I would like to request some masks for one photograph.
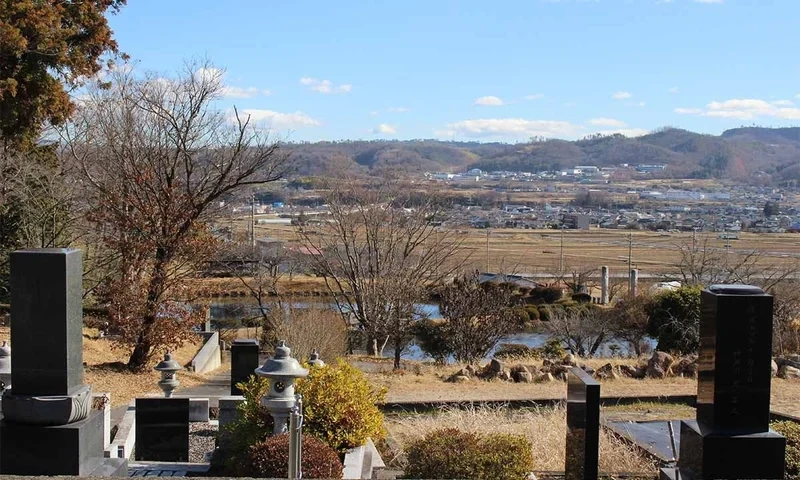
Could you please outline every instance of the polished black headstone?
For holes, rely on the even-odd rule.
[[[12,356],[13,366],[11,374],[14,395],[67,395],[83,385],[82,336],[82,264],[80,251],[67,249],[38,249],[15,251],[10,254],[11,278],[11,306]]]
[[[253,339],[237,339],[232,342],[231,349],[231,387],[230,392],[231,396],[243,395],[241,391],[236,385],[241,382],[246,382],[250,376],[254,375],[254,371],[259,365],[259,345],[257,341]]]
[[[700,423],[693,421],[682,421],[680,435],[681,441],[679,466],[683,477],[711,479],[772,479],[779,480],[784,478],[784,466],[786,438],[772,431],[734,435],[715,432]]]
[[[566,480],[596,480],[598,476],[600,389],[600,384],[581,368],[573,367],[568,374],[567,411],[567,427],[565,473]]]
[[[187,462],[189,449],[189,398],[136,398],[135,423],[136,427],[135,450],[135,460],[150,461]]]
[[[103,442],[103,414],[98,411],[92,411],[88,418],[72,424],[46,427],[8,422],[4,420],[0,423],[0,472],[5,475],[61,475],[90,476],[94,473],[102,470],[106,476],[127,476],[127,462],[123,459],[106,459],[102,458]]]
[[[726,429],[740,433],[768,432],[770,393],[772,341],[772,317],[773,297],[756,287],[741,285],[713,285],[702,292],[701,304],[699,368],[698,377],[697,420],[713,430]]]

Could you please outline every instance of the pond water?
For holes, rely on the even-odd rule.
[[[253,299],[235,298],[233,299],[215,300],[210,306],[210,318],[213,323],[223,321],[230,322],[258,316],[258,308]],[[542,347],[551,336],[546,333],[519,333],[505,336],[498,342],[498,346],[504,343],[522,344],[532,348]],[[610,347],[615,344],[618,348],[616,355],[627,355],[630,351],[627,344],[613,341],[603,343],[598,352],[598,356],[611,356],[613,352]],[[424,361],[431,360],[415,343],[406,348],[402,355],[403,359]],[[332,302],[314,301],[303,301],[290,302],[293,308],[308,308],[312,307],[337,309],[336,305]],[[417,306],[431,319],[438,319],[442,317],[438,304],[421,304]],[[393,352],[388,346],[384,351],[384,356],[393,357]],[[497,348],[488,353],[487,358],[491,358]],[[652,340],[650,346],[655,346]]]

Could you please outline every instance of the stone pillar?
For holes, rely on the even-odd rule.
[[[127,463],[123,459],[103,459],[103,413],[91,409],[91,388],[83,383],[82,337],[82,264],[80,251],[67,249],[17,250],[10,255],[13,347],[12,352],[11,389],[4,392],[2,404],[3,419],[0,423],[0,473],[26,475],[69,475],[92,476],[127,475]]]
[[[631,269],[629,279],[629,292],[631,297],[637,296],[638,292],[638,269]]]
[[[601,266],[601,296],[600,303],[605,305],[609,303],[609,270],[608,266]]]
[[[784,477],[785,453],[785,438],[769,429],[773,298],[756,287],[744,285],[712,285],[701,294],[700,340],[696,421],[681,422],[679,468],[681,478],[780,479]],[[676,478],[679,474],[673,470],[662,470],[662,478]]]

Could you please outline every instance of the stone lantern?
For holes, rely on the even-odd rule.
[[[309,358],[308,363],[311,366],[315,368],[325,366],[325,362],[319,358],[319,355],[316,349],[313,349],[313,350]]]
[[[307,377],[309,370],[302,368],[297,360],[291,357],[291,349],[285,345],[285,341],[281,341],[275,352],[274,357],[269,359],[260,368],[254,369],[257,375],[268,379],[270,383],[269,392],[262,399],[261,403],[270,413],[274,420],[274,434],[279,434],[287,432],[287,421],[292,410],[296,404],[296,400],[294,392],[294,383],[297,379]]]
[[[11,348],[8,346],[7,341],[3,341],[0,347],[0,391],[10,387],[11,377]]]
[[[161,362],[155,366],[154,370],[161,372],[161,380],[157,383],[164,393],[165,398],[170,398],[173,392],[178,386],[180,383],[177,379],[177,372],[182,370],[181,364],[172,359],[171,353],[167,352]]]

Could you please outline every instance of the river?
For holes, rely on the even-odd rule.
[[[254,300],[238,298],[221,300],[217,299],[210,304],[210,318],[212,322],[244,320],[242,319],[258,315],[257,308]],[[523,344],[529,347],[534,348],[543,346],[551,336],[546,333],[518,333],[505,336],[500,339],[498,346],[504,343]],[[603,344],[597,353],[598,356],[612,356],[611,345],[615,345],[619,348],[616,355],[627,355],[629,351],[628,344],[610,341]],[[402,355],[402,359],[415,360],[432,360],[415,343],[406,348]],[[324,307],[336,308],[335,304],[329,302],[300,300],[294,302],[290,305],[294,308]],[[442,317],[438,304],[420,304],[419,308],[431,319],[438,319]],[[393,357],[393,352],[388,348],[383,352],[386,357]],[[487,358],[491,358],[496,348],[487,354]]]

